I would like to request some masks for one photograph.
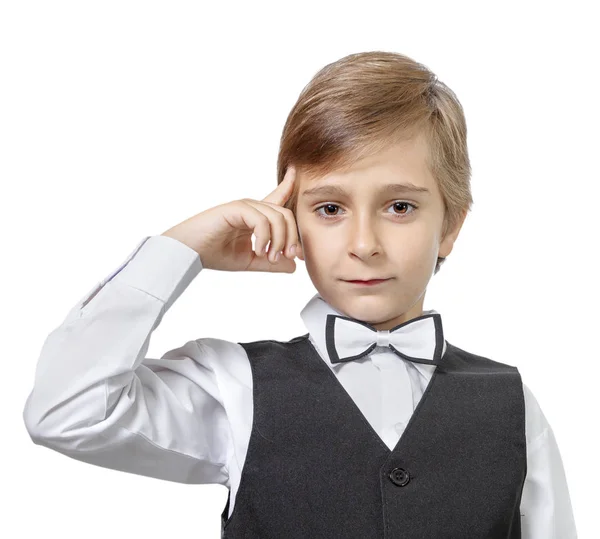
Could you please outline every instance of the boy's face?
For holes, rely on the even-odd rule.
[[[409,141],[403,142],[360,162],[351,169],[343,172],[338,171],[310,181],[298,169],[296,178],[299,193],[296,214],[307,271],[319,294],[334,308],[347,316],[369,323],[379,330],[388,329],[422,314],[426,286],[433,275],[438,257],[448,256],[466,215],[466,211],[459,224],[443,241],[441,237],[444,213],[443,201],[437,186],[426,165],[426,140],[420,136]],[[401,191],[379,191],[388,184],[409,184],[428,190],[423,192]],[[372,286],[353,284],[347,280],[365,280],[386,277],[386,282]],[[309,194],[314,188],[334,187],[343,189],[344,195],[332,192]]]

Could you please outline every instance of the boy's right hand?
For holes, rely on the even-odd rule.
[[[304,260],[303,254],[298,237],[296,223],[292,211],[283,207],[292,192],[296,174],[295,167],[289,166],[283,181],[268,195],[261,201],[246,198],[219,205],[204,211],[165,231],[162,235],[172,237],[198,252],[203,268],[227,271],[260,271],[293,273],[296,268],[293,252],[289,252],[292,245],[296,245],[296,255],[299,259]],[[252,248],[252,233],[256,236],[256,254]],[[283,250],[277,262],[274,261],[275,254]],[[265,253],[266,247],[270,240],[269,252]]]

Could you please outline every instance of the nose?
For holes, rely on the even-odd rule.
[[[362,214],[355,219],[349,229],[350,236],[348,240],[349,247],[349,251],[362,259],[366,259],[381,250],[380,232],[374,218],[366,214]]]

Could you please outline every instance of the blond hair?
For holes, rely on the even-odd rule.
[[[467,129],[463,108],[455,94],[425,66],[402,54],[382,51],[371,51],[348,55],[323,67],[303,89],[289,114],[282,133],[277,166],[278,185],[282,181],[289,165],[293,165],[310,179],[352,166],[358,161],[391,145],[424,133],[428,146],[427,164],[438,185],[444,204],[443,237],[456,226],[463,212],[470,211],[473,202],[470,185],[471,170],[467,146]],[[298,195],[296,183],[293,193],[284,206],[296,213]],[[434,274],[440,270],[445,258],[438,258]]]

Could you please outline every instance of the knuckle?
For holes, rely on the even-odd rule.
[[[289,218],[293,220],[295,220],[293,211],[291,209],[283,207],[282,209],[285,215]]]

